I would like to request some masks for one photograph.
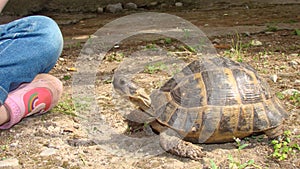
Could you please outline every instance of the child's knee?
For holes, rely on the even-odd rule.
[[[55,48],[62,48],[63,40],[63,39],[60,28],[59,27],[56,22],[52,19],[48,17],[44,16],[31,16],[37,18],[38,21],[40,25],[42,25],[44,26],[41,26],[41,30],[40,30],[47,40],[47,42],[51,43],[50,45],[54,47]]]
[[[45,70],[45,71],[49,71],[51,68],[56,62],[63,49],[63,38],[60,30],[56,22],[52,19],[48,17],[44,16],[30,16],[30,18],[27,18],[32,20],[32,22],[35,22],[37,27],[35,31],[39,36],[37,37],[39,42],[40,47],[39,48],[44,51],[43,52],[43,60],[48,63],[48,65]]]

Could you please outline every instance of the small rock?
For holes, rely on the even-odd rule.
[[[295,82],[294,82],[296,86],[300,86],[300,80],[295,80]]]
[[[127,3],[124,5],[125,10],[126,9],[135,10],[138,8],[136,4],[131,2]]]
[[[16,142],[12,143],[9,145],[12,147],[17,147],[19,143],[19,141]]]
[[[116,49],[120,48],[120,45],[119,44],[115,44],[114,47]]]
[[[279,77],[275,74],[273,75],[271,75],[270,78],[272,81],[276,83],[278,78]]]
[[[265,54],[265,55],[260,56],[261,59],[266,59],[270,58],[270,55]]]
[[[257,40],[252,40],[251,43],[252,46],[261,46],[262,44],[263,43]]]
[[[220,44],[221,40],[216,38],[217,39],[215,39],[211,42],[214,44]]]
[[[183,3],[181,2],[176,2],[175,5],[177,7],[182,7],[183,5]]]
[[[148,5],[151,6],[157,6],[158,4],[159,3],[155,1],[153,2],[152,2]]]
[[[60,57],[59,60],[60,61],[65,61],[65,59]]]
[[[160,8],[165,8],[169,6],[165,3],[162,3],[160,6]]]
[[[104,12],[104,8],[102,7],[98,7],[97,9],[97,13],[103,13]]]
[[[293,60],[287,63],[291,66],[297,66],[298,64],[298,62],[297,62]]]
[[[56,154],[56,152],[57,150],[53,148],[47,148],[39,154],[42,156],[50,156]]]
[[[295,89],[288,89],[284,91],[283,90],[282,94],[287,95],[293,95],[295,93],[300,93],[300,91]]]
[[[294,53],[289,55],[292,57],[297,57],[299,55],[296,53]]]
[[[82,35],[78,36],[72,37],[72,40],[83,40],[91,38],[90,37],[90,35]]]
[[[10,158],[2,160],[0,162],[0,168],[14,168],[18,167],[18,168],[20,167],[18,159]]]
[[[121,3],[116,3],[118,4],[110,4],[106,6],[106,11],[112,13],[117,13],[122,12],[123,8]]]
[[[270,34],[273,34],[274,32],[267,31],[267,32],[264,33],[268,35]]]
[[[172,45],[171,47],[170,45],[170,51],[175,51],[176,49],[176,47]]]
[[[251,33],[249,32],[245,32],[243,33],[247,36],[251,36]]]

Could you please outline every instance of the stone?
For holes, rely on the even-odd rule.
[[[261,42],[257,40],[252,40],[251,43],[252,46],[262,46],[262,42]]]
[[[19,145],[19,141],[17,141],[15,142],[10,144],[10,147],[17,147]]]
[[[287,63],[291,66],[297,66],[298,64],[298,62],[293,60]]]
[[[134,3],[130,2],[128,4],[127,2],[124,6],[125,9],[135,10],[139,7]]]
[[[265,34],[270,35],[270,34],[274,34],[274,32],[266,31]]]
[[[293,53],[289,55],[292,57],[297,57],[298,55],[298,53]]]
[[[294,84],[297,86],[300,86],[300,80],[295,80]]]
[[[160,8],[167,8],[169,6],[165,3],[162,3],[160,6]]]
[[[47,148],[41,152],[40,155],[43,156],[50,156],[56,154],[56,152],[57,150],[53,148]]]
[[[0,163],[0,169],[3,168],[3,169],[6,168],[20,168],[19,161],[18,159],[13,158],[9,158],[7,159],[1,160]]]
[[[220,44],[221,40],[217,38],[213,40],[212,43],[215,44]]]
[[[103,13],[104,12],[104,8],[102,7],[98,7],[97,9],[97,13]]]
[[[123,11],[123,8],[121,3],[116,3],[118,4],[110,4],[106,6],[106,11],[112,13],[118,13]]]
[[[279,77],[275,74],[273,75],[271,75],[270,78],[272,81],[276,83],[278,78]]]
[[[300,93],[300,91],[295,89],[288,89],[284,91],[283,90],[282,94],[291,96],[295,93]]]
[[[148,6],[153,7],[158,5],[158,2],[154,1],[155,2],[151,2]]]
[[[177,7],[182,7],[183,5],[183,3],[181,2],[176,2],[175,5]]]

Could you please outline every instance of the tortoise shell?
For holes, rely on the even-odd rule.
[[[224,57],[215,57],[215,58],[195,60],[165,83],[159,90],[155,90],[150,96],[151,100],[151,106],[156,114],[156,120],[161,124],[176,131],[186,140],[195,143],[216,143],[232,141],[234,137],[243,138],[257,132],[261,132],[278,127],[286,116],[286,112],[275,96],[271,94],[270,90],[267,84],[257,73],[253,68],[245,64],[236,62]]]

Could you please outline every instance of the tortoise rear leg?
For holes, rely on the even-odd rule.
[[[163,132],[161,133],[160,134],[160,144],[162,148],[166,151],[170,153],[181,157],[185,157],[190,158],[194,160],[200,160],[206,154],[201,151],[202,148],[189,142],[183,140],[178,137],[168,134],[170,133]]]
[[[283,132],[283,126],[282,124],[274,128],[264,131],[268,138],[271,139],[276,139],[280,140],[282,136]]]

